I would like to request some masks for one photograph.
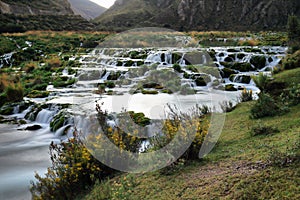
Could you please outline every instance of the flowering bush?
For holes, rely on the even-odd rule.
[[[31,182],[31,192],[34,199],[73,199],[80,192],[86,189],[94,184],[97,179],[101,179],[113,173],[114,171],[105,166],[95,159],[92,156],[88,151],[83,145],[75,134],[74,138],[70,139],[66,142],[62,142],[61,144],[56,144],[52,143],[50,146],[50,157],[52,162],[52,166],[48,168],[48,170],[44,178],[38,174],[34,175],[38,182]]]

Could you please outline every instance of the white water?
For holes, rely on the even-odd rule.
[[[31,199],[31,195],[29,191],[30,181],[34,179],[34,173],[35,171],[41,174],[45,173],[48,166],[50,166],[50,162],[48,152],[48,147],[51,140],[54,140],[53,134],[46,130],[41,131],[17,131],[18,126],[0,124],[0,194],[0,200],[24,200]]]
[[[126,49],[120,49],[106,55],[104,50],[85,55],[81,58],[82,66],[77,77],[85,73],[92,78],[85,80],[81,80],[72,87],[60,89],[48,85],[47,90],[53,93],[49,98],[36,99],[32,100],[37,103],[56,104],[73,104],[77,108],[88,110],[92,113],[95,112],[95,107],[96,101],[104,103],[103,109],[113,112],[121,112],[125,108],[137,112],[142,112],[148,117],[155,119],[163,118],[167,104],[176,104],[180,110],[185,111],[191,108],[196,104],[207,105],[212,108],[219,109],[219,102],[226,100],[235,101],[240,92],[225,92],[220,90],[216,90],[211,87],[212,82],[206,87],[196,87],[195,82],[189,79],[182,79],[182,84],[188,84],[197,90],[197,94],[187,96],[176,94],[171,95],[167,94],[149,95],[137,94],[129,95],[129,91],[134,85],[116,87],[112,90],[125,95],[118,96],[98,95],[93,93],[97,88],[97,84],[106,81],[109,75],[113,72],[119,71],[126,73],[121,76],[129,80],[128,69],[138,68],[135,60],[131,59],[135,62],[132,67],[116,66],[118,60],[125,61],[129,59],[122,57],[122,53],[126,53]],[[72,135],[72,129],[67,130],[67,136],[63,136],[66,130],[70,125],[66,124],[54,133],[50,132],[49,124],[51,120],[59,111],[55,109],[44,109],[36,116],[36,121],[29,124],[18,127],[10,125],[0,125],[0,199],[30,199],[30,194],[28,189],[30,180],[34,180],[34,171],[38,171],[41,175],[49,165],[48,147],[51,141],[58,141]],[[158,69],[169,69],[172,67],[172,49],[163,50],[150,52],[145,62],[150,64],[159,62]],[[267,62],[265,67],[262,71],[267,67],[271,68],[278,64],[280,60],[284,55],[285,48],[279,47],[267,47],[262,51],[272,53],[272,62]],[[232,82],[225,78],[225,84],[233,84],[237,87],[244,87],[249,90],[253,90],[255,93],[259,92],[252,80],[249,84],[239,83],[239,76]],[[221,48],[213,48],[217,55],[217,63],[220,69],[224,68],[219,64],[230,54],[237,54],[228,52],[228,48],[219,47]],[[246,53],[242,52],[245,56],[241,61],[235,56],[235,62],[249,62],[252,55],[263,55],[263,53]],[[40,124],[42,129],[35,131],[18,131],[17,128],[23,129],[31,125]],[[14,113],[11,117],[23,118],[30,108],[22,113],[18,113],[19,108],[15,107]],[[182,57],[176,61],[185,67],[185,51],[173,50],[182,54]],[[146,72],[143,76],[131,79],[134,84],[148,76],[150,72]],[[239,75],[248,75],[258,74],[260,72],[248,72]],[[204,64],[209,62],[205,56],[201,55]],[[106,68],[107,72],[101,79],[101,72]],[[62,75],[67,76],[67,69]],[[162,52],[165,56],[162,63]],[[100,54],[104,59],[99,59]],[[217,78],[210,76],[212,80]],[[244,47],[237,47],[241,50]]]

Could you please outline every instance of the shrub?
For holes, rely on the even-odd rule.
[[[24,95],[24,91],[22,86],[20,85],[22,84],[17,84],[15,85],[10,85],[6,87],[5,92],[6,98],[8,102],[18,102],[23,100]]]
[[[252,78],[257,87],[262,91],[260,92],[265,92],[266,90],[267,85],[269,84],[270,80],[269,76],[266,75],[262,73],[261,73],[257,76],[253,76]]]
[[[298,51],[297,51],[293,54],[286,57],[283,61],[283,68],[287,70],[294,69],[300,67],[300,50]]]
[[[287,25],[288,33],[289,45],[292,53],[300,49],[300,31],[299,20],[297,16],[294,15],[290,15],[288,19],[288,27]]]
[[[110,88],[115,88],[115,83],[111,81],[108,81],[106,84],[107,87]]]
[[[37,66],[36,67],[36,63],[32,62],[31,62],[29,63],[28,63],[25,65],[23,70],[27,73],[30,73],[34,71]]]
[[[27,97],[32,98],[44,98],[49,96],[50,92],[48,91],[44,91],[32,90],[27,96]]]
[[[176,160],[170,156],[170,161],[176,161],[168,167],[165,170],[169,171],[177,167],[187,161],[195,160],[199,159],[199,151],[203,143],[204,139],[208,133],[209,124],[205,116],[201,113],[201,109],[197,106],[189,113],[182,113],[175,107],[169,107],[168,119],[164,120],[163,123],[162,134],[158,136],[152,137],[150,143],[152,148],[147,150],[150,151],[162,148],[168,144],[172,141],[173,145],[178,145],[188,141],[192,139],[192,143],[182,156]],[[194,138],[190,138],[193,134]]]
[[[267,126],[261,123],[263,122],[260,121],[256,124],[258,125],[253,126],[250,133],[252,137],[253,136],[264,135],[268,135],[279,132],[280,131],[276,128],[271,126]]]
[[[93,158],[86,148],[83,145],[75,134],[75,137],[67,141],[57,145],[58,144],[51,143],[50,148],[50,157],[52,162],[52,166],[48,168],[48,170],[44,178],[38,174],[34,175],[38,182],[31,181],[31,188],[30,190],[34,199],[74,199],[77,194],[85,190],[89,187],[93,185],[97,179],[102,179],[107,176],[112,174],[114,170],[111,170],[101,164],[100,162]]]
[[[265,93],[261,93],[259,97],[259,99],[256,103],[251,109],[251,118],[258,119],[258,118],[269,117],[279,115],[287,111],[287,108],[282,105],[274,100],[271,96]]]
[[[245,87],[244,89],[239,97],[240,102],[245,102],[252,101],[253,99],[253,94],[252,90],[247,91]]]
[[[176,72],[181,73],[183,72],[180,65],[176,63],[176,64],[173,65],[173,68]]]
[[[285,92],[281,94],[282,101],[286,104],[291,105],[291,106],[298,105],[300,102],[300,84],[293,84],[293,85],[284,91]]]
[[[51,70],[54,70],[61,67],[62,65],[61,61],[58,57],[54,57],[49,60],[47,62]]]

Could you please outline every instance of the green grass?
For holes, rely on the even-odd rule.
[[[300,124],[300,106],[294,107],[291,112],[281,117],[267,118],[259,122],[272,126],[277,126],[280,132],[273,135],[250,137],[249,128],[258,121],[249,119],[249,108],[254,102],[240,104],[236,110],[231,113],[227,114],[226,123],[218,143],[212,153],[201,162],[194,162],[189,164],[173,174],[168,176],[155,172],[145,174],[133,175],[124,174],[106,182],[97,184],[89,194],[82,199],[146,199],[215,199],[296,199],[300,198],[300,171],[299,164],[295,164],[285,168],[271,167],[264,166],[270,152],[270,148],[273,146],[283,152],[287,146],[291,146],[294,141],[299,138]],[[133,176],[133,181],[135,186],[129,188],[120,195],[118,191],[122,190],[123,185],[120,181],[129,176]]]
[[[280,73],[275,75],[274,77],[277,82],[284,82],[288,84],[288,85],[292,85],[294,83],[299,83],[300,81],[299,79],[300,75],[300,68],[297,68],[295,69],[284,71],[284,73]]]
[[[276,150],[284,153],[290,148],[300,139],[300,105],[296,106],[290,108],[290,112],[280,116],[265,118],[259,120],[249,119],[250,109],[255,102],[240,103],[235,110],[226,115],[226,121],[220,138],[214,150],[205,158],[202,161],[189,163],[170,175],[164,175],[159,172],[154,172],[134,175],[126,174],[122,174],[112,179],[96,184],[94,188],[85,196],[79,199],[128,199],[132,200],[145,199],[159,199],[163,200],[168,199],[236,199],[300,199],[300,169],[299,162],[294,163],[286,167],[282,167],[270,165],[269,160],[272,151]],[[300,69],[295,70],[285,71],[275,76],[276,80],[291,83],[295,81],[299,83]],[[258,124],[260,124],[278,129],[279,132],[268,135],[251,136],[250,132],[252,127]],[[130,182],[124,181],[129,178]]]

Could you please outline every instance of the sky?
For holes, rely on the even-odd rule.
[[[112,6],[116,0],[89,0],[96,3],[106,8],[108,8]]]

